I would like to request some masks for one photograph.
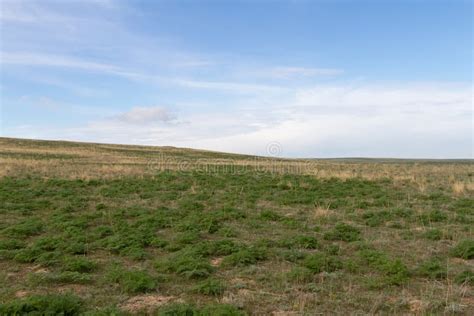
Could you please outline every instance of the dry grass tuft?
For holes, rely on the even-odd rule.
[[[429,304],[428,303],[418,299],[414,299],[408,302],[410,312],[416,315],[423,315],[426,310]]]
[[[329,204],[327,205],[316,204],[313,213],[313,218],[316,219],[327,218],[334,214],[334,211],[330,209],[330,205]]]
[[[469,192],[473,192],[474,190],[474,182],[468,182],[456,181],[452,183],[452,190],[454,194],[454,195],[459,196],[463,195]]]
[[[458,196],[463,195],[466,189],[466,186],[464,182],[454,182],[452,185],[452,190],[454,194]]]
[[[146,314],[151,313],[158,307],[166,304],[176,299],[175,297],[171,296],[165,296],[157,294],[149,294],[143,295],[133,297],[129,299],[123,304],[119,307],[125,311],[131,313],[145,312]]]

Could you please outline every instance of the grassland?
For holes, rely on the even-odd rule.
[[[36,141],[0,138],[0,314],[126,315],[131,314],[173,315],[294,315],[337,314],[474,314],[474,165],[472,161],[415,161],[355,159],[333,160],[298,160],[272,159],[168,147],[151,147]]]

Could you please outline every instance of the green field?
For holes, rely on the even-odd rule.
[[[323,160],[289,160],[260,158],[186,149],[21,140],[0,137],[0,314],[128,315],[133,314],[169,315],[281,315],[350,314],[474,314],[474,165],[473,161]]]

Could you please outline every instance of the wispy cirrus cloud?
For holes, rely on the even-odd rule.
[[[258,84],[250,84],[237,82],[221,81],[207,81],[153,74],[137,69],[131,69],[117,66],[112,64],[90,61],[84,59],[68,56],[40,54],[16,52],[2,52],[1,57],[0,64],[15,66],[52,67],[98,73],[116,76],[133,80],[139,80],[147,82],[149,84],[157,83],[162,84],[173,85],[187,88],[224,91],[238,93],[273,92],[286,90],[284,87],[272,85]]]
[[[299,67],[293,67],[287,66],[285,67],[281,66],[279,67],[275,67],[270,69],[265,72],[262,72],[262,75],[266,75],[273,78],[284,79],[289,79],[297,77],[327,76],[331,76],[340,75],[344,73],[343,69],[321,68]]]
[[[93,62],[67,56],[42,54],[18,52],[7,52],[1,51],[1,59],[0,63],[6,65],[36,66],[71,68],[97,72],[114,73],[120,73],[121,69],[116,66],[104,63]]]
[[[68,14],[64,12],[58,4],[50,1],[47,4],[45,1],[35,0],[5,0],[0,3],[1,10],[0,13],[0,21],[7,23],[16,23],[37,24],[52,23],[50,24],[78,21],[82,19],[87,19],[87,14],[81,15],[79,11],[74,14]],[[80,4],[95,10],[99,9],[102,10],[118,9],[120,6],[116,0],[82,0]],[[73,7],[79,4],[78,2],[72,2],[69,4]]]

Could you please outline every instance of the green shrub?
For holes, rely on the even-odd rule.
[[[470,270],[466,270],[455,276],[454,280],[457,284],[461,284],[474,285],[474,272]]]
[[[0,250],[0,260],[12,260],[15,256],[16,255],[15,250]]]
[[[97,265],[96,263],[86,258],[82,257],[67,257],[63,260],[62,267],[64,271],[69,271],[85,273],[91,272],[96,269]]]
[[[459,242],[456,246],[451,249],[450,254],[454,257],[456,257],[464,259],[473,259],[474,257],[474,240],[470,239],[468,240],[464,240]]]
[[[15,239],[6,239],[4,240],[0,240],[0,250],[14,250],[23,248],[26,246],[25,243],[19,240]]]
[[[219,229],[218,234],[224,237],[237,237],[238,233],[237,232],[234,228],[230,227],[223,227]]]
[[[177,251],[182,249],[189,245],[194,244],[201,240],[199,232],[195,231],[188,231],[178,234],[174,237],[172,242],[166,247],[167,250],[172,251]]]
[[[206,305],[203,307],[201,309],[197,314],[197,315],[202,316],[243,316],[247,314],[242,311],[241,311],[234,306],[226,304],[209,304],[211,305]]]
[[[207,243],[206,248],[205,255],[216,256],[222,256],[229,255],[233,253],[237,252],[242,249],[242,245],[239,244],[229,239],[223,239],[219,240],[213,241]]]
[[[339,255],[340,253],[340,246],[336,244],[332,244],[325,247],[325,252],[331,255]]]
[[[342,261],[338,258],[334,256],[329,256],[323,253],[317,253],[306,257],[303,263],[304,267],[310,270],[314,273],[327,272],[332,272],[341,269],[343,266]]]
[[[224,283],[218,280],[210,278],[201,282],[194,287],[193,290],[198,293],[211,296],[216,296],[220,295],[225,291],[225,287]]]
[[[380,267],[384,265],[387,261],[387,257],[385,253],[375,250],[368,248],[359,251],[359,256],[363,259],[364,263],[366,263],[371,266]]]
[[[98,203],[96,206],[96,210],[103,210],[107,208],[107,206],[103,203]]]
[[[196,250],[190,249],[183,249],[166,260],[159,261],[156,263],[157,269],[162,271],[173,272],[191,279],[202,278],[206,278],[215,270],[210,264],[208,260],[203,257]]]
[[[100,225],[92,229],[92,233],[91,234],[94,239],[102,239],[109,236],[113,235],[114,233],[113,229],[109,226]]]
[[[131,246],[123,249],[120,251],[120,255],[127,257],[133,260],[143,260],[147,258],[148,256],[148,254],[144,248],[140,247]]]
[[[419,265],[417,271],[420,276],[426,277],[434,279],[445,279],[447,276],[447,270],[446,263],[441,261],[441,260],[436,258],[432,258],[432,259],[426,261]]]
[[[296,248],[311,249],[315,249],[319,248],[319,243],[317,239],[313,236],[305,235],[299,235],[301,236],[296,236],[291,238],[287,238],[280,241],[278,245],[288,248]]]
[[[296,262],[305,258],[306,257],[306,253],[301,251],[292,249],[293,250],[279,251],[278,253],[282,258],[290,262]]]
[[[337,240],[349,242],[361,240],[361,233],[359,229],[350,225],[343,223],[338,223],[333,229],[325,234],[324,237],[327,240]]]
[[[294,282],[302,283],[306,283],[312,281],[314,277],[314,274],[312,270],[305,267],[294,267],[287,275],[288,279],[289,279]]]
[[[271,210],[264,210],[260,212],[260,218],[264,220],[273,221],[278,221],[283,218],[282,217],[282,216],[275,212]]]
[[[344,269],[349,272],[353,273],[357,273],[361,271],[361,265],[357,262],[358,261],[351,258],[350,259],[346,259],[344,262]]]
[[[72,240],[63,248],[65,253],[71,254],[76,255],[74,254],[82,255],[87,253],[87,251],[88,245],[85,243],[81,241],[76,240]]]
[[[363,264],[366,264],[370,267],[372,267],[383,273],[385,276],[384,280],[386,284],[391,285],[401,285],[409,279],[410,273],[406,265],[402,263],[399,259],[392,260],[384,253],[376,250],[370,249],[362,249],[359,253],[359,255],[363,261]]]
[[[157,248],[166,248],[164,247],[168,246],[169,242],[163,239],[158,237],[155,237],[150,240],[149,246]]]
[[[24,238],[41,233],[43,230],[43,224],[41,220],[32,218],[6,228],[1,232],[5,235],[11,237],[20,237]]]
[[[80,314],[83,316],[129,316],[129,313],[126,312],[121,310],[118,306],[108,306],[108,307],[97,309],[89,310],[84,313]]]
[[[128,293],[139,293],[151,291],[156,289],[157,285],[157,281],[144,270],[126,270],[118,267],[114,267],[108,272],[107,276],[107,280],[113,282],[118,283],[123,290]]]
[[[15,300],[5,304],[0,304],[0,315],[60,315],[69,316],[78,315],[83,312],[83,301],[79,298],[71,294],[51,294],[47,295],[38,295],[32,296],[22,299]]]
[[[41,237],[35,240],[31,247],[40,249],[44,251],[52,251],[56,250],[62,246],[63,246],[64,242],[58,237],[53,237],[47,236],[49,237]]]
[[[393,218],[393,214],[388,211],[384,210],[382,211],[369,211],[363,214],[362,217],[363,218],[366,225],[372,227],[380,226],[382,224],[388,221]]]
[[[221,222],[217,213],[204,214],[201,212],[196,212],[190,214],[179,222],[176,226],[177,231],[187,232],[185,231],[197,232],[201,231],[202,232],[213,234],[218,231],[221,227]]]
[[[300,221],[295,218],[285,217],[284,216],[280,222],[286,227],[291,229],[300,230],[305,229],[305,224],[301,221]]]
[[[446,220],[447,219],[447,215],[445,212],[438,210],[431,210],[433,211],[426,212],[420,215],[420,219],[422,223],[426,225],[433,222],[441,222]]]
[[[54,273],[35,273],[30,275],[30,281],[34,284],[70,284],[68,283],[77,284],[86,284],[90,283],[93,279],[89,275],[77,272],[65,271],[66,272]]]
[[[435,241],[441,240],[443,237],[443,233],[441,230],[437,229],[431,229],[427,231],[423,234],[423,236],[424,238]]]
[[[267,256],[267,252],[266,248],[262,247],[247,247],[249,248],[242,249],[224,258],[223,263],[224,266],[244,266],[254,264],[261,260],[265,260]]]
[[[62,261],[63,257],[63,253],[60,251],[55,251],[51,252],[47,252],[39,254],[36,259],[35,262],[44,266],[55,266],[59,264]]]
[[[395,259],[397,260],[387,262],[386,264],[381,267],[381,271],[383,271],[386,275],[386,282],[390,285],[401,285],[405,283],[409,279],[410,275],[409,271],[406,265],[402,263],[400,259]]]
[[[184,303],[173,303],[160,307],[156,314],[156,315],[161,316],[243,316],[247,314],[242,311],[231,305],[225,304],[214,304],[206,305],[200,308],[196,307],[196,306]]]
[[[47,266],[53,266],[61,262],[63,256],[62,252],[58,251],[44,251],[38,248],[32,247],[21,249],[16,252],[13,258],[15,261],[23,263],[30,263],[35,262]]]
[[[413,214],[413,210],[408,208],[394,208],[396,209],[392,209],[391,211],[394,216],[402,218],[410,218]]]
[[[13,259],[18,262],[23,263],[30,263],[34,262],[41,253],[42,253],[40,249],[36,249],[26,248],[25,249],[21,249],[15,253]]]

